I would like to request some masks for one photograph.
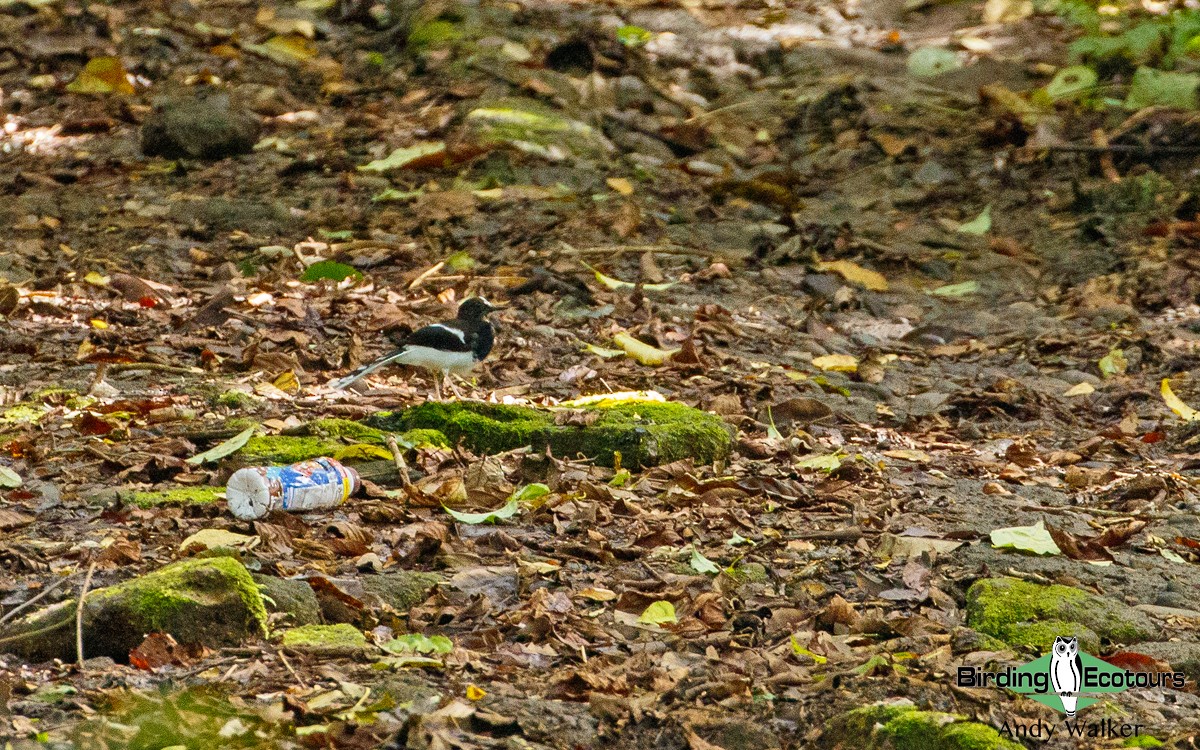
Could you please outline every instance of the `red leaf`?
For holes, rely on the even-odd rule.
[[[1135,652],[1124,651],[1101,657],[1102,660],[1114,666],[1133,672],[1148,672],[1169,671],[1169,666],[1150,656]]]
[[[105,435],[109,433],[114,429],[114,425],[89,411],[82,414],[75,422],[76,429],[83,435]]]

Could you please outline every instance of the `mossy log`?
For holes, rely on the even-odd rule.
[[[480,454],[493,454],[528,446],[540,451],[547,449],[557,456],[573,458],[581,455],[611,467],[619,460],[621,465],[633,468],[651,466],[689,458],[701,464],[727,457],[731,443],[731,430],[718,416],[674,402],[614,401],[602,401],[579,408],[545,409],[471,401],[425,403],[399,412],[374,415],[366,421],[370,426],[389,431],[438,430],[450,440]]]
[[[237,645],[253,636],[266,636],[266,612],[260,592],[244,565],[230,557],[218,557],[180,561],[147,575],[89,593],[84,602],[82,624],[85,657],[106,656],[123,661],[149,632],[166,632],[182,643],[215,647]],[[75,631],[76,599],[68,599],[12,622],[0,635],[0,651],[15,653],[32,662],[53,659],[73,660],[76,656]]]

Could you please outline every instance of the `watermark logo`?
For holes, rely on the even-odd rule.
[[[1092,725],[1073,720],[1078,712],[1102,700],[1105,694],[1116,694],[1131,688],[1184,688],[1187,677],[1181,672],[1132,672],[1113,665],[1080,650],[1078,639],[1073,636],[1058,636],[1055,640],[1050,652],[1024,665],[1017,667],[1010,666],[1001,671],[987,671],[979,667],[959,666],[956,675],[956,686],[970,688],[994,688],[1007,689],[1024,695],[1064,714],[1067,733],[1072,736],[1117,738],[1136,736],[1143,727],[1137,724],[1122,724],[1107,720]],[[1001,733],[1019,737],[1049,738],[1057,727],[1039,722],[1037,726],[1013,728],[1006,724]]]

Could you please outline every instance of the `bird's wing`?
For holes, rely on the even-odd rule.
[[[406,346],[419,346],[451,352],[471,352],[471,343],[463,331],[450,324],[443,324],[439,323],[426,326],[416,330],[404,341]]]

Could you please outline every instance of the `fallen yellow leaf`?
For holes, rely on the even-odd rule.
[[[108,56],[91,59],[75,79],[65,87],[71,93],[95,94],[133,94],[135,90],[119,58]]]
[[[605,602],[614,600],[619,597],[615,592],[609,589],[598,587],[589,587],[578,592],[577,596],[600,602]]]
[[[277,377],[273,382],[274,386],[287,393],[296,393],[300,390],[300,385],[296,376],[292,370],[288,370]]]
[[[92,319],[90,323],[92,327],[98,330],[104,330],[109,328],[109,325],[104,321],[100,319]]]
[[[469,700],[474,701],[479,701],[487,695],[487,692],[481,688],[473,684],[469,684],[466,689],[466,695]]]
[[[852,373],[857,371],[858,367],[858,361],[854,356],[845,354],[834,354],[817,357],[812,360],[812,364],[822,370],[829,371],[848,372]]]
[[[606,183],[612,190],[624,196],[628,196],[634,194],[634,188],[631,182],[625,178],[607,178]]]
[[[1095,392],[1095,388],[1089,383],[1085,381],[1073,386],[1065,392],[1063,394],[1064,397],[1073,397],[1089,395]]]
[[[84,276],[84,281],[89,284],[94,286],[103,287],[108,285],[111,278],[95,271],[91,271]]]
[[[644,365],[655,366],[662,365],[674,354],[680,350],[662,350],[642,342],[625,332],[614,335],[614,342],[624,350],[628,356]]]
[[[243,45],[245,49],[270,59],[278,63],[287,65],[308,61],[316,57],[320,51],[315,42],[299,34],[290,34],[273,36],[262,44],[251,44]]]
[[[814,269],[820,272],[830,271],[840,275],[848,281],[858,284],[869,290],[876,291],[888,291],[888,284],[886,278],[880,273],[866,269],[850,261],[842,260],[816,262]]]
[[[1161,394],[1166,405],[1178,416],[1185,421],[1195,421],[1200,418],[1200,413],[1186,404],[1178,397],[1173,392],[1170,386],[1168,378],[1164,378],[1161,383]]]

